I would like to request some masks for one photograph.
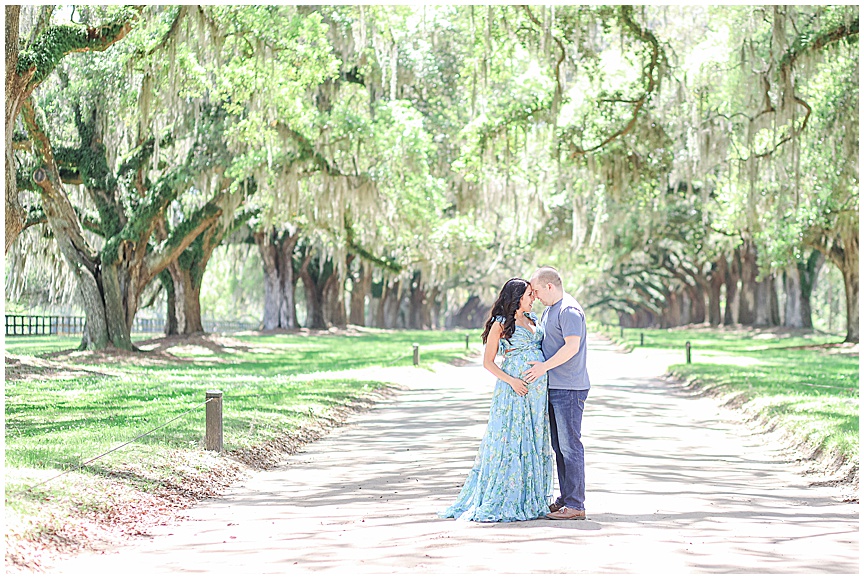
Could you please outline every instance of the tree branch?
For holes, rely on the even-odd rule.
[[[632,103],[631,118],[625,126],[611,134],[598,144],[587,149],[571,144],[571,158],[575,158],[601,149],[613,141],[629,133],[635,127],[640,112],[659,84],[655,76],[656,71],[661,61],[665,61],[665,56],[655,35],[635,22],[632,17],[633,7],[624,5],[619,8],[620,17],[626,28],[637,38],[650,45],[651,51],[651,57],[649,63],[643,70],[643,80],[647,79],[644,93]]]
[[[770,149],[764,152],[753,155],[746,158],[736,157],[736,160],[746,162],[753,158],[759,159],[768,157],[772,155],[783,145],[799,135],[806,129],[807,124],[812,112],[812,109],[809,104],[799,97],[795,95],[794,99],[796,103],[802,106],[806,109],[806,113],[801,125],[798,129],[793,126],[788,134],[782,138]]]
[[[182,19],[186,16],[188,9],[186,5],[181,5],[169,29],[159,42],[146,53],[146,56],[151,56],[158,50],[164,47],[177,32]]]
[[[859,31],[859,19],[856,15],[855,19],[847,26],[845,23],[839,23],[832,28],[826,31],[821,31],[815,35],[806,33],[799,35],[785,53],[778,63],[778,65],[781,70],[793,67],[797,59],[807,53],[817,51],[822,49],[829,45],[851,36],[858,35]]]
[[[558,46],[561,52],[560,56],[557,61],[555,67],[556,95],[556,101],[560,102],[563,91],[561,84],[561,80],[560,67],[566,57],[566,51],[562,42],[555,35],[550,32],[550,36]],[[542,32],[543,26],[536,18],[531,11],[529,6],[525,5],[521,6],[531,20]]]
[[[47,217],[44,211],[41,207],[31,207],[29,210],[22,229],[22,232],[28,228],[43,223],[47,223]]]
[[[32,99],[28,97],[22,103],[22,119],[34,146],[34,153],[42,162],[42,166],[34,172],[33,182],[38,186],[43,208],[56,235],[62,251],[71,262],[82,264],[95,275],[98,258],[83,235],[80,222],[77,215],[62,186],[49,137],[43,126],[44,116],[35,106]],[[63,229],[63,235],[59,233],[58,229]]]
[[[211,226],[222,214],[222,208],[216,203],[221,196],[220,194],[193,213],[176,228],[161,245],[158,249],[149,254],[146,259],[142,274],[143,283],[147,283],[181,255],[186,248],[203,232]]]
[[[126,7],[113,21],[98,27],[91,27],[76,25],[62,25],[50,26],[25,50],[19,54],[16,72],[23,77],[31,75],[28,85],[29,92],[43,81],[54,70],[64,56],[74,52],[103,51],[124,37],[131,29],[144,6]]]

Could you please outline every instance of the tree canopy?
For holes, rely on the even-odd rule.
[[[846,297],[846,341],[858,341],[858,6],[629,6],[625,5],[483,6],[202,6],[7,7],[6,221],[7,299],[34,282],[33,262],[51,274],[52,299],[75,298],[88,317],[85,347],[132,347],[129,333],[136,311],[163,295],[169,332],[202,332],[200,297],[208,265],[220,246],[253,246],[263,274],[261,322],[265,329],[361,324],[385,327],[429,327],[478,324],[500,284],[545,263],[559,267],[569,290],[598,315],[631,326],[707,323],[812,327],[810,298],[824,263],[841,273]]]

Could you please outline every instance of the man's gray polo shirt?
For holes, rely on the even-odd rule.
[[[540,325],[545,327],[544,336],[542,342],[542,351],[548,361],[559,349],[565,345],[565,336],[580,336],[580,347],[577,353],[565,363],[548,371],[548,387],[552,389],[585,390],[591,388],[586,366],[587,340],[587,331],[584,312],[577,300],[565,292],[562,299],[545,309],[541,318]]]

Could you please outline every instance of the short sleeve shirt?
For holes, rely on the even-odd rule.
[[[582,307],[575,298],[565,292],[561,300],[545,309],[541,318],[540,325],[544,327],[544,334],[542,342],[542,351],[547,360],[557,353],[559,349],[565,345],[565,336],[578,336],[580,340],[580,347],[576,354],[566,362],[548,372],[548,387],[552,389],[587,390],[591,387],[587,371],[587,331],[584,312]]]

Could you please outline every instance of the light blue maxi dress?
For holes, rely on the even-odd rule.
[[[496,381],[491,404],[488,424],[472,468],[454,504],[438,513],[438,517],[485,522],[507,522],[536,519],[545,515],[552,499],[553,485],[553,455],[550,442],[547,395],[547,375],[527,385],[530,392],[522,398],[516,394],[510,385],[500,379]],[[544,331],[538,327],[535,334],[517,325],[510,340],[500,340],[499,353],[505,356],[501,369],[509,375],[517,377],[530,368],[529,361],[545,361],[540,345]],[[537,324],[537,317],[529,313],[533,321]]]

